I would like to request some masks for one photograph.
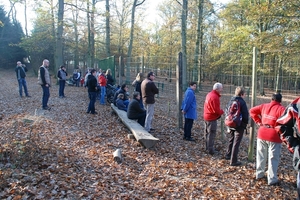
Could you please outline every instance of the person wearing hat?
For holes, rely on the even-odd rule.
[[[145,129],[149,132],[154,130],[151,126],[153,118],[154,113],[155,95],[159,93],[159,91],[154,82],[155,76],[156,75],[152,72],[149,72],[146,79],[142,81],[141,87],[141,91],[144,105],[145,105],[146,113],[145,125]]]
[[[59,98],[65,98],[64,91],[65,87],[66,79],[68,75],[66,71],[66,70],[65,66],[61,65],[63,66],[60,66],[60,71],[59,69],[57,75],[59,82]]]
[[[262,104],[254,107],[250,109],[250,115],[253,120],[259,127],[257,135],[256,165],[256,179],[261,179],[265,177],[265,170],[267,160],[268,162],[268,166],[267,175],[268,185],[278,185],[279,181],[277,175],[277,171],[280,159],[281,149],[281,145],[282,141],[279,135],[275,129],[276,122],[279,117],[284,113],[285,107],[281,105],[282,96],[279,92],[272,95],[272,99],[270,103]]]

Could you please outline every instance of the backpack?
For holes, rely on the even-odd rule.
[[[230,100],[227,107],[225,115],[225,125],[230,129],[234,129],[234,130],[241,125],[242,120],[242,116],[241,112],[240,103],[237,98],[234,98]]]

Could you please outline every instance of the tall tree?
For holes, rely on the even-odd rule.
[[[109,0],[106,0],[106,54],[108,58],[111,54],[110,45],[110,7]]]
[[[59,68],[59,66],[64,64],[63,57],[63,39],[62,41],[63,30],[64,20],[63,22],[64,14],[64,0],[59,0],[58,13],[57,24],[57,28],[56,45],[56,57],[55,61],[57,71]]]
[[[130,36],[130,40],[128,49],[127,58],[127,67],[130,67],[131,58],[133,45],[134,35],[135,16],[136,7],[143,4],[145,1],[146,0],[142,0],[139,2],[138,0],[134,0],[132,7],[131,16],[131,21]],[[129,74],[129,70],[127,70],[128,72]]]
[[[1,67],[8,67],[15,66],[15,64],[17,60],[21,60],[22,61],[27,55],[25,51],[19,45],[20,41],[21,43],[21,38],[25,36],[24,35],[23,31],[19,22],[15,20],[11,21],[10,19],[10,15],[6,13],[3,6],[0,6],[0,59]]]

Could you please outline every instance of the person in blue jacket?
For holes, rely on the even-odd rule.
[[[191,128],[192,130],[194,120],[197,119],[197,105],[196,101],[195,92],[197,86],[196,82],[190,82],[189,84],[189,88],[187,89],[185,93],[183,102],[182,103],[181,110],[183,114],[185,119],[184,128],[184,135],[183,139],[189,141],[195,141],[191,136]]]

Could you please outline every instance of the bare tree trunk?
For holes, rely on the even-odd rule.
[[[106,53],[108,58],[111,54],[110,43],[110,9],[109,0],[106,0]]]
[[[87,67],[90,68],[92,67],[91,62],[91,50],[92,52],[91,47],[91,26],[90,22],[91,24],[90,19],[90,3],[91,2],[87,1],[87,16],[88,32],[88,48],[87,63]]]
[[[187,57],[186,40],[186,30],[187,24],[188,4],[188,0],[183,0],[182,9],[182,28],[181,26],[182,31],[181,36],[182,42],[181,46],[182,52],[182,84],[183,90],[184,92],[187,86],[187,75],[186,77],[187,71]]]
[[[78,28],[78,17],[79,13],[78,6],[78,0],[75,0],[75,6],[72,6],[72,19],[74,30],[74,35],[75,39],[74,37],[75,42],[74,57],[74,62],[73,69],[79,66],[79,45]]]
[[[261,96],[265,96],[264,87],[264,72],[263,68],[264,70],[265,55],[264,53],[260,53],[260,67],[261,71],[260,82],[259,86],[260,84],[260,94]]]
[[[92,3],[91,21],[91,28],[90,41],[91,49],[90,47],[91,52],[90,54],[91,65],[94,69],[95,67],[94,68],[95,63],[95,27],[94,29],[95,25],[95,13],[96,7],[95,9],[96,1],[97,0],[93,0]]]
[[[281,57],[280,56],[279,61],[278,70],[276,82],[276,89],[275,87],[276,92],[280,92],[282,88],[282,69],[283,61]]]
[[[63,23],[64,9],[64,0],[59,0],[58,15],[57,30],[56,47],[56,61],[55,59],[56,65],[56,69],[58,70],[60,66],[64,64],[63,59],[63,44],[62,40],[63,28],[64,21]]]
[[[197,37],[196,42],[195,53],[194,64],[195,64],[194,68],[197,69],[198,67],[198,86],[200,89],[201,81],[201,74],[202,70],[201,66],[202,52],[202,42],[203,36],[202,38],[203,32],[202,26],[203,20],[203,8],[204,0],[200,0],[198,6],[198,16],[197,33]]]
[[[127,59],[126,66],[127,64],[126,77],[129,78],[130,76],[130,69],[129,71],[131,60],[132,48],[133,44],[134,34],[134,29],[135,15],[135,11],[136,7],[142,4],[145,0],[144,0],[140,3],[138,3],[138,0],[134,0],[133,7],[132,5],[131,22],[130,39],[129,47],[128,48]]]
[[[25,25],[24,30],[25,28],[26,39],[28,37],[28,33],[27,22],[27,0],[24,0],[24,11]]]

